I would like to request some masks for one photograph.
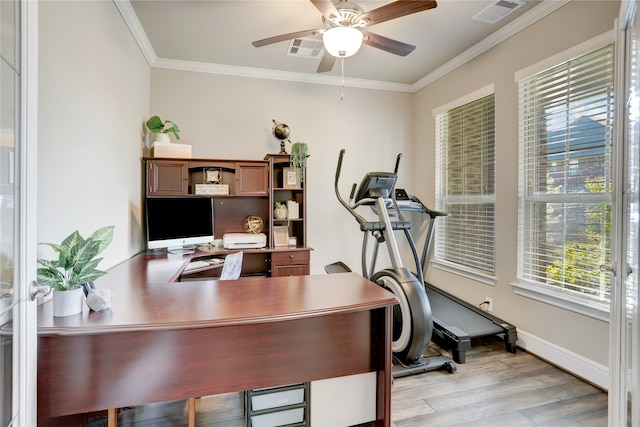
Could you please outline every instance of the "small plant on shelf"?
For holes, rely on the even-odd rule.
[[[292,170],[300,170],[300,178],[301,182],[304,181],[304,170],[306,167],[306,163],[308,152],[308,147],[307,143],[302,142],[298,141],[292,145],[291,149],[290,162],[290,166]]]
[[[146,125],[151,132],[163,134],[167,134],[173,133],[177,141],[181,138],[179,134],[180,130],[177,124],[169,120],[163,121],[158,116],[154,116],[147,120]]]
[[[286,219],[287,217],[287,208],[285,204],[281,202],[275,202],[274,205],[274,215],[276,219]]]

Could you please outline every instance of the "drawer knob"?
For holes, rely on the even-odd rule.
[[[292,254],[290,254],[289,257],[292,261],[294,259],[294,255]]]

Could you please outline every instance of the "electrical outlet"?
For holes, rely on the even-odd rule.
[[[491,312],[493,312],[493,300],[492,298],[487,296],[484,300],[487,303],[483,305],[486,311]]]

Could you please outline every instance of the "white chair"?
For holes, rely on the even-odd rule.
[[[243,257],[243,252],[237,252],[226,255],[219,280],[238,280],[241,274]],[[189,427],[195,427],[195,398],[188,398],[188,423]]]

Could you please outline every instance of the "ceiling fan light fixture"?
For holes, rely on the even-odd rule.
[[[333,56],[340,58],[350,57],[358,51],[362,44],[363,40],[363,36],[362,32],[355,28],[349,27],[335,27],[326,31],[323,35],[323,41],[325,49]]]

